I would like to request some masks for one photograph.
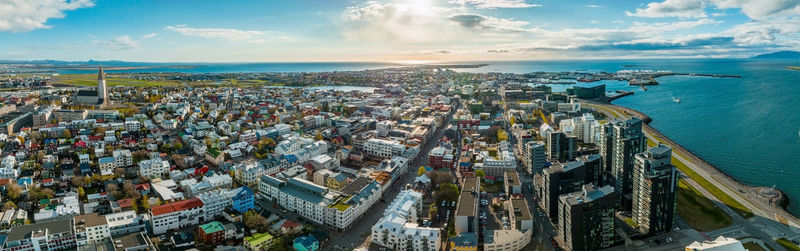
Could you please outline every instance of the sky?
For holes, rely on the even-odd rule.
[[[587,0],[583,1],[561,0],[295,0],[288,1],[258,0],[168,0],[0,0],[0,60],[115,60],[145,62],[308,62],[312,61],[403,62],[630,58],[744,57],[782,50],[800,50],[800,0]]]

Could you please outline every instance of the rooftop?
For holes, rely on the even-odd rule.
[[[248,236],[243,239],[252,245],[252,246],[256,246],[273,238],[269,233],[257,233],[252,236]]]
[[[477,206],[478,193],[480,192],[479,185],[479,181],[477,177],[464,177],[464,184],[461,193],[459,197],[459,201],[456,212],[455,216],[476,216]]]
[[[203,230],[203,232],[207,234],[225,230],[223,224],[217,221],[213,221],[199,226],[199,228]]]
[[[201,200],[197,198],[193,198],[187,200],[175,202],[167,204],[156,206],[151,208],[151,212],[153,216],[155,216],[184,210],[204,206]]]
[[[524,221],[525,220],[531,220],[533,219],[530,212],[530,208],[529,208],[526,200],[524,199],[511,199],[510,201],[513,212],[516,219]]]
[[[515,171],[506,171],[505,174],[506,181],[512,186],[517,186],[521,185],[521,184],[518,173]]]

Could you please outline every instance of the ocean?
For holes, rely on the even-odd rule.
[[[793,179],[800,176],[800,92],[800,71],[786,69],[783,67],[796,64],[796,60],[708,59],[668,59],[664,60],[577,60],[543,61],[467,62],[454,63],[487,63],[487,67],[456,69],[462,72],[502,72],[525,73],[539,71],[600,71],[613,72],[626,69],[670,70],[674,72],[742,75],[741,79],[680,76],[658,77],[660,85],[648,87],[648,92],[619,81],[604,81],[578,84],[587,85],[607,84],[607,91],[628,90],[636,93],[612,102],[647,113],[654,120],[650,125],[705,160],[743,183],[759,186],[774,186],[787,193],[791,201],[788,210],[796,215],[800,215],[800,184]],[[395,67],[401,65],[381,63],[293,63],[217,64],[207,63],[195,68],[172,68],[167,64],[158,64],[155,68],[125,71],[130,72],[175,72],[198,73],[242,72],[291,72],[346,71]],[[95,71],[58,70],[61,74],[76,73],[94,73]],[[552,85],[554,91],[562,91],[570,85]],[[673,102],[678,97],[682,103]]]

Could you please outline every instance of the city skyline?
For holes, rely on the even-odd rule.
[[[763,53],[800,48],[796,36],[800,29],[800,1],[665,0],[628,2],[624,1],[478,0],[352,1],[308,1],[274,2],[246,1],[234,3],[213,1],[169,2],[145,1],[141,3],[110,1],[75,0],[25,1],[7,0],[0,4],[0,38],[5,46],[0,56],[4,60],[36,60],[47,59],[73,61],[110,60],[153,62],[304,62],[315,61],[404,62],[563,59],[620,58],[725,57],[748,57]]]

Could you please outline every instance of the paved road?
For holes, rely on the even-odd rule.
[[[753,212],[756,216],[750,219],[745,219],[738,214],[708,191],[693,180],[684,178],[691,186],[695,188],[721,208],[732,217],[734,226],[739,226],[748,233],[761,239],[776,250],[784,250],[773,238],[781,235],[781,230],[787,231],[790,237],[796,235],[785,226],[775,221],[771,220],[775,214],[775,210],[765,209],[773,207],[768,205],[760,206],[756,206],[761,201],[751,201],[740,196],[740,194],[732,190],[727,184],[723,184],[706,168],[701,167],[694,161],[690,161],[683,157],[683,152],[674,150],[673,156],[688,167],[692,169],[721,190],[744,205]],[[598,110],[604,113],[610,118],[618,118],[629,119],[634,112],[622,112],[625,108],[612,105],[598,104],[587,104],[591,107],[599,108]],[[644,125],[643,130],[648,139],[655,142],[659,142],[656,138],[657,132],[648,125]]]
[[[444,129],[449,123],[450,115],[448,115],[442,124],[428,141],[421,147],[418,155],[410,163],[408,167],[408,171],[398,178],[382,196],[384,203],[380,200],[360,219],[353,227],[343,232],[332,232],[330,242],[322,249],[327,250],[351,250],[356,247],[369,245],[367,237],[371,234],[371,227],[382,217],[385,210],[400,191],[405,184],[411,184],[416,176],[417,167],[427,164],[427,153],[438,144],[444,134]],[[453,112],[461,106],[454,107]]]

